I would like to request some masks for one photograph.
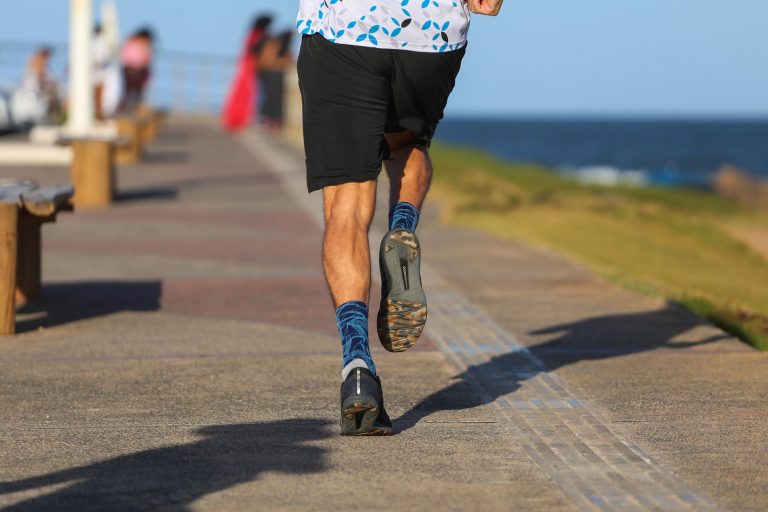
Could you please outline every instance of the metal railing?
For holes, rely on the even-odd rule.
[[[28,61],[36,50],[45,45],[53,50],[49,66],[49,72],[54,79],[61,84],[66,84],[67,52],[67,46],[62,44],[47,44],[34,42],[14,41],[6,41],[0,40],[0,88],[12,88],[20,85],[25,75]]]
[[[237,57],[170,50],[159,47],[156,51],[148,93],[150,103],[157,106],[185,112],[217,114],[221,111],[231,81],[234,77],[237,65]],[[42,46],[49,46],[53,51],[49,66],[50,75],[60,84],[61,94],[66,94],[68,45],[60,43],[53,44],[33,42],[0,40],[0,88],[10,89],[20,85],[24,77],[28,60],[36,50]]]
[[[150,85],[149,95],[151,103],[177,111],[207,113],[216,113],[220,112],[237,67],[237,58],[215,55],[210,55],[179,51],[160,50],[156,53]]]

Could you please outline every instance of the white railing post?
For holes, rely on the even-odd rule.
[[[92,37],[93,11],[92,0],[70,0],[70,37],[69,60],[69,87],[68,130],[71,135],[87,135],[92,132],[94,117],[94,99],[92,75],[92,58],[91,49]]]

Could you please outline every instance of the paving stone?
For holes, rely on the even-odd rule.
[[[427,333],[407,354],[387,354],[373,338],[373,348],[397,434],[389,438],[350,439],[337,436],[340,348],[319,262],[318,196],[302,192],[301,155],[260,134],[234,138],[219,132],[213,121],[174,117],[141,164],[119,169],[120,199],[108,210],[76,212],[45,228],[44,299],[19,311],[20,335],[0,340],[0,507],[4,510],[301,510],[370,508],[463,510],[702,509],[765,510],[768,484],[761,468],[768,452],[768,400],[758,384],[766,379],[766,358],[676,307],[619,290],[557,255],[438,224],[435,205],[428,207],[419,230],[426,256],[425,277],[431,307]],[[30,177],[48,185],[67,180],[66,168],[0,169],[1,177]],[[381,195],[375,225],[380,234],[387,211]],[[378,304],[376,285],[370,303]]]

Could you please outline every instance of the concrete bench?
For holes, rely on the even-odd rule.
[[[0,181],[0,335],[15,333],[15,312],[17,307],[40,296],[41,285],[41,227],[43,223],[56,221],[57,212],[72,210],[71,200],[74,194],[74,188],[70,185],[55,187],[40,187],[33,181]]]

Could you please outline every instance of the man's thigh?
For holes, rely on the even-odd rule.
[[[382,50],[331,43],[319,35],[303,37],[298,65],[302,102],[308,187],[310,191],[343,183],[375,180],[381,169],[382,160],[388,156],[388,148],[384,136],[387,113],[392,95],[385,54]]]

